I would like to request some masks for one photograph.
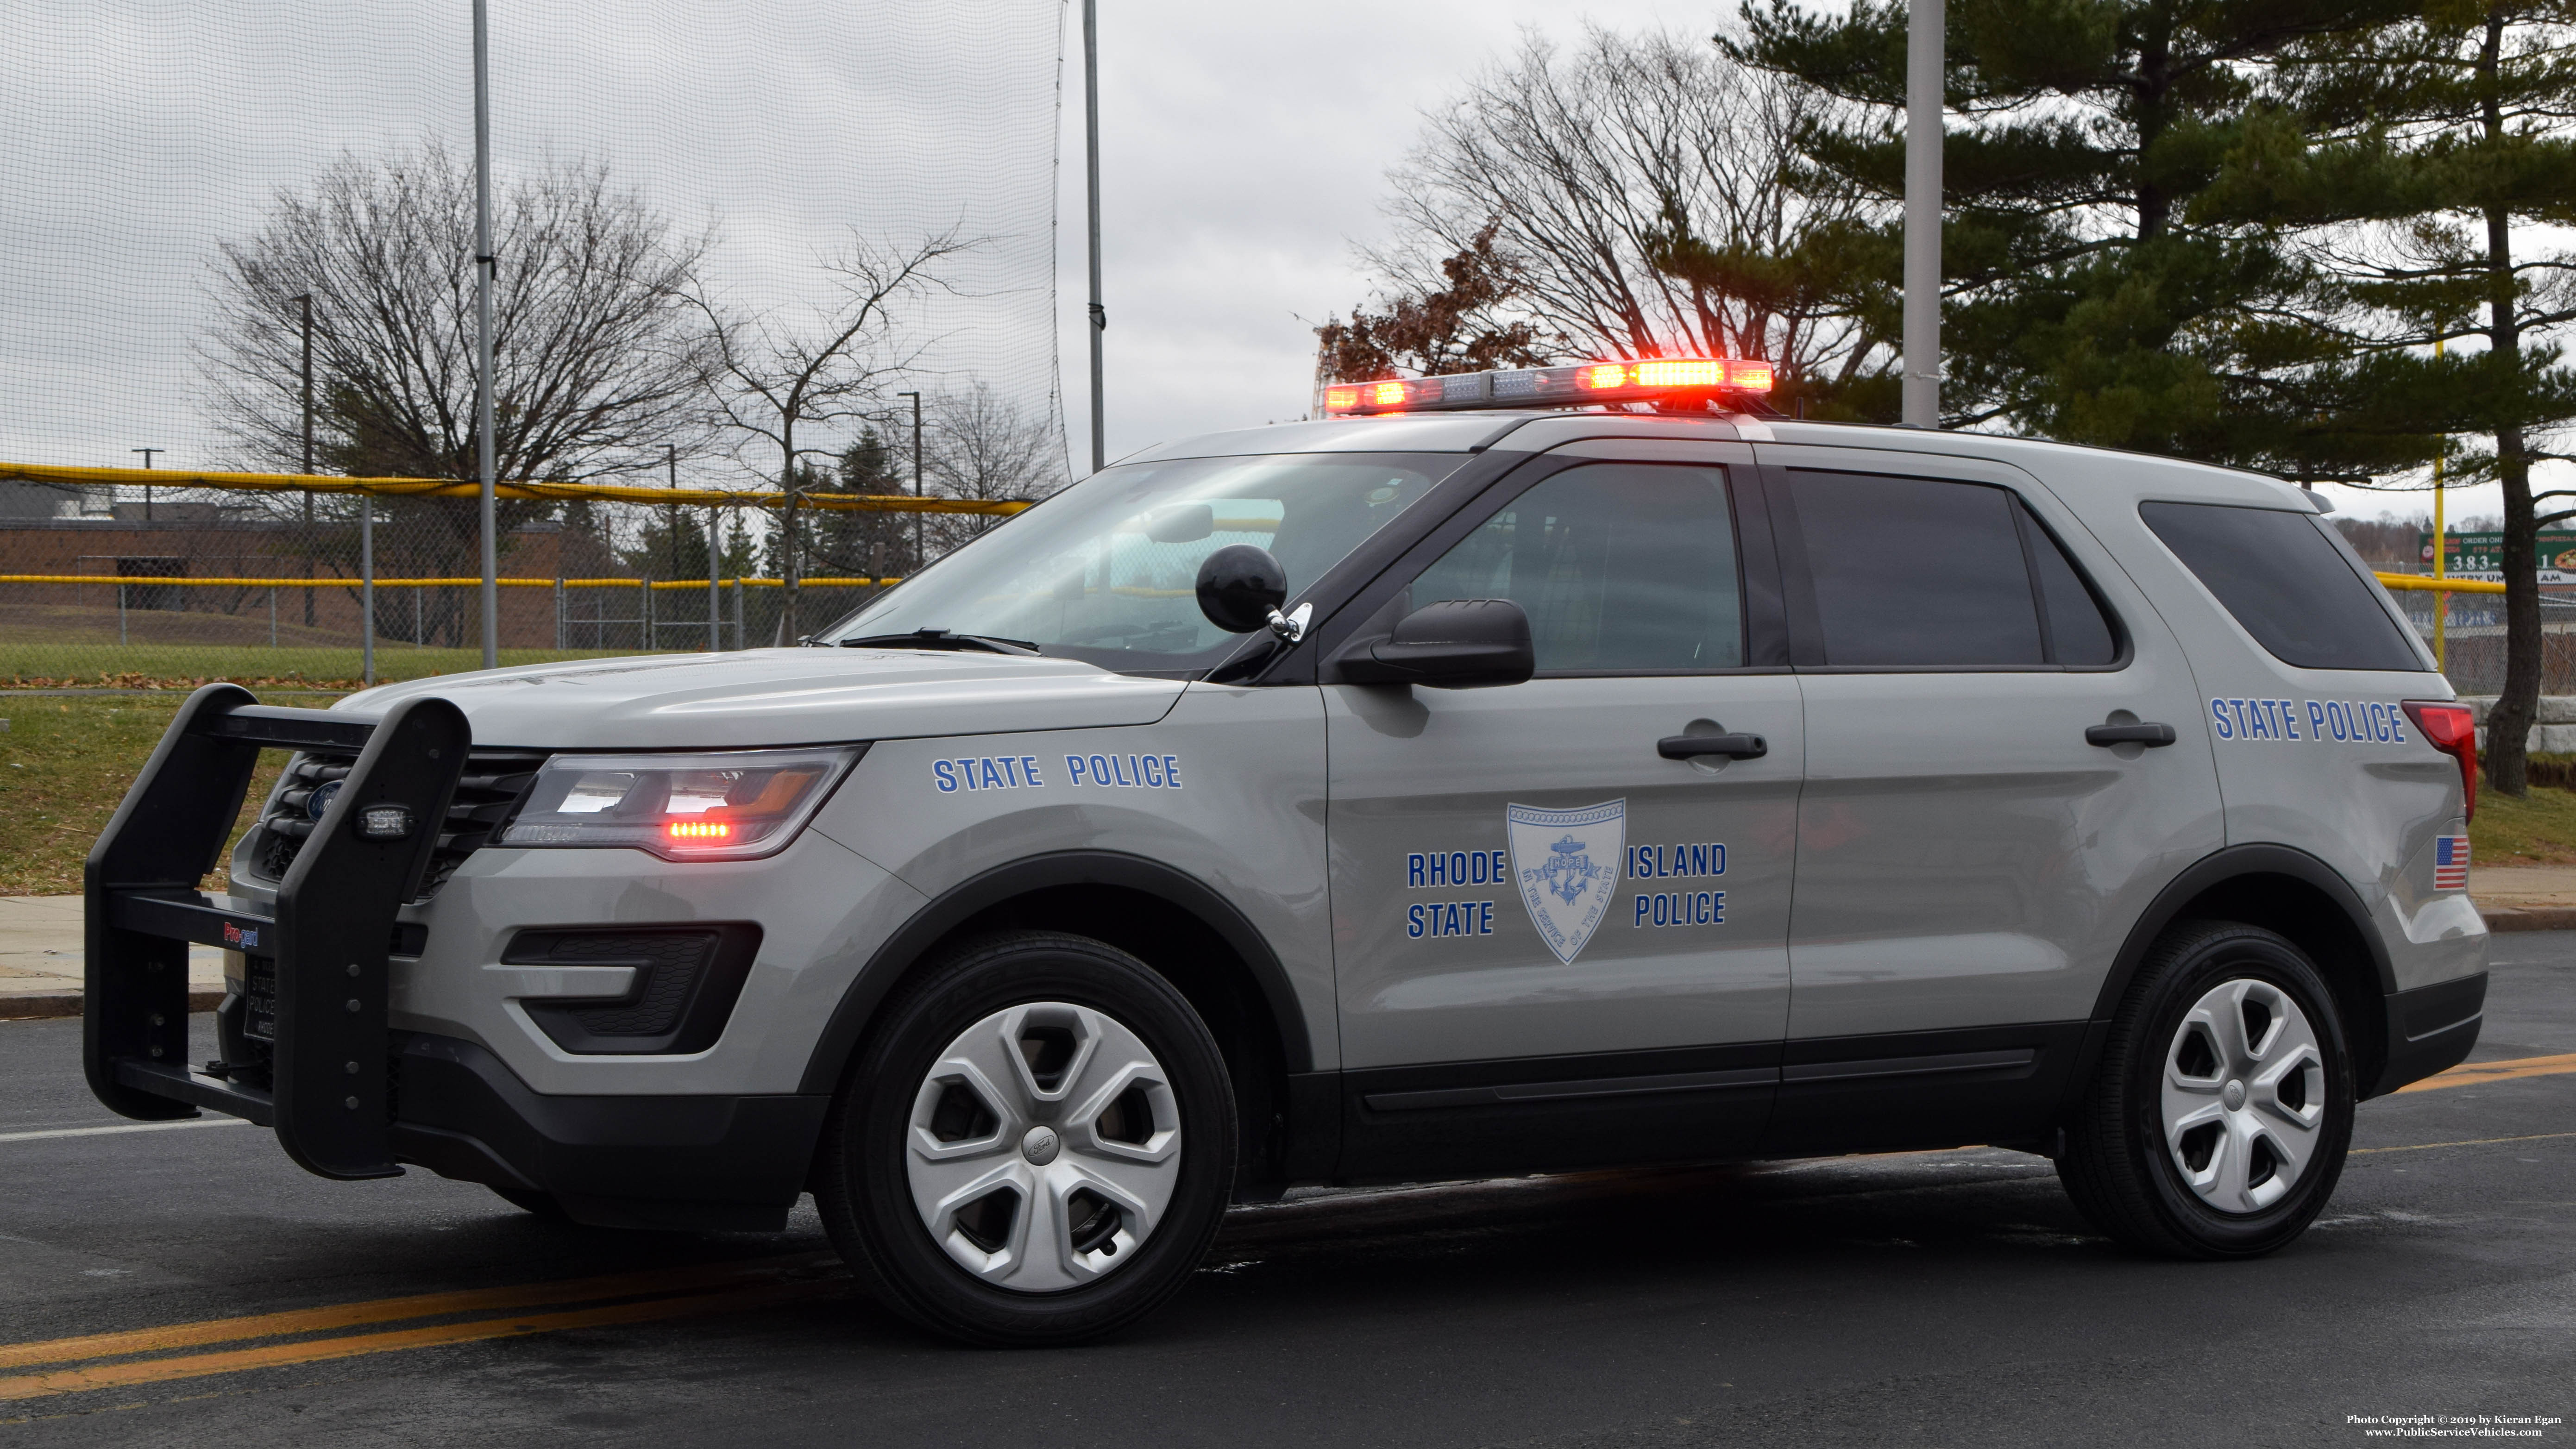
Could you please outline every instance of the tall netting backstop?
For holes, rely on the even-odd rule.
[[[1052,303],[1063,0],[911,5],[754,0],[723,6],[608,0],[582,7],[493,5],[491,47],[501,643],[505,659],[773,644],[813,629],[1066,478]],[[452,4],[214,6],[41,0],[1,32],[0,231],[13,261],[0,287],[0,687],[234,679],[336,682],[474,667],[481,633],[474,416],[474,145],[469,7]]]

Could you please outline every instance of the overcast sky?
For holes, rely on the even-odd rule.
[[[1733,6],[1610,0],[1586,5],[1526,0],[1419,0],[1379,7],[1211,5],[1164,0],[1100,0],[1108,454],[1113,458],[1178,434],[1298,417],[1310,404],[1315,324],[1363,299],[1369,287],[1350,246],[1381,235],[1385,170],[1414,143],[1422,113],[1484,65],[1518,47],[1524,30],[1570,41],[1588,22],[1630,32],[1660,25],[1691,36],[1711,33]],[[1059,212],[1061,337],[1068,427],[1078,472],[1088,461],[1079,32],[1070,33]]]

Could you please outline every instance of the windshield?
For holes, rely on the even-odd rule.
[[[1249,543],[1268,549],[1282,564],[1291,600],[1465,460],[1465,454],[1307,454],[1170,461],[1119,466],[1095,474],[964,547],[818,637],[824,643],[933,630],[1032,643],[1044,654],[1074,657],[1126,672],[1201,670],[1215,666],[1242,636],[1225,634],[1204,618],[1194,597],[1197,572],[1206,555],[1229,545]]]

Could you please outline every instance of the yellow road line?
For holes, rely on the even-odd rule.
[[[2349,1155],[2354,1155],[2485,1145],[2576,1137],[2576,1132],[2559,1132],[2530,1135],[2369,1148],[2351,1149]]]
[[[717,1289],[792,1269],[837,1261],[830,1253],[812,1253],[478,1290],[432,1293],[44,1341],[0,1345],[0,1369],[164,1351],[255,1338],[340,1329],[420,1318],[483,1311],[500,1311],[638,1295]]]
[[[696,1314],[741,1310],[847,1291],[843,1283],[784,1283],[730,1291],[719,1291],[548,1314],[481,1319],[441,1325],[184,1356],[65,1368],[0,1379],[0,1402],[300,1364],[365,1355],[581,1328],[628,1324]]]
[[[2416,1092],[2530,1077],[2576,1073],[2576,1052],[2522,1059],[2464,1064],[2399,1088],[2398,1093]]]

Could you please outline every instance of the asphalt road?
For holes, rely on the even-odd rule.
[[[2136,1258],[2089,1234],[2043,1160],[1995,1149],[1309,1196],[1233,1216],[1215,1261],[1169,1309],[1118,1340],[1065,1352],[973,1352],[922,1338],[850,1291],[806,1209],[782,1236],[643,1236],[561,1227],[434,1176],[342,1185],[306,1177],[250,1126],[30,1139],[16,1134],[112,1123],[80,1083],[77,1022],[0,1023],[0,1444],[443,1444],[1083,1445],[2361,1444],[2354,1415],[2576,1416],[2576,1074],[2534,1075],[2384,1098],[2361,1109],[2354,1155],[2329,1214],[2293,1248],[2256,1264],[2190,1265]],[[2576,1052],[2576,933],[2502,935],[2481,1061]],[[2576,1442],[2563,1421],[2538,1442]]]

